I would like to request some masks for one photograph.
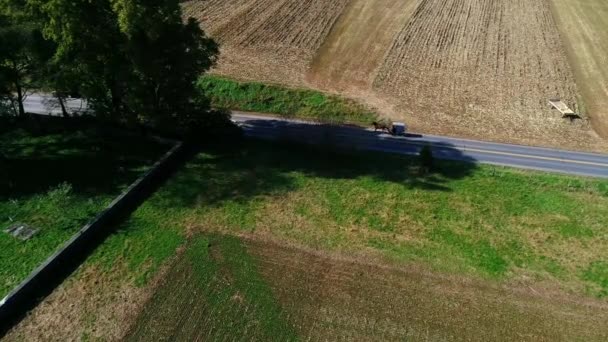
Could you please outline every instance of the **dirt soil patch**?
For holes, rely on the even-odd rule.
[[[94,267],[87,267],[68,280],[58,288],[5,336],[4,341],[61,341],[98,340],[115,341],[121,339],[137,316],[141,308],[152,294],[158,279],[162,279],[163,272],[146,287],[138,287],[130,282],[119,281],[119,269],[114,273],[100,272]]]

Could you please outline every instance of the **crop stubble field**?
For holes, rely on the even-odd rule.
[[[548,6],[545,1],[464,0],[454,1],[426,0],[421,2],[410,20],[395,40],[373,84],[378,91],[389,94],[405,102],[416,119],[420,120],[419,126],[431,125],[440,127],[441,133],[465,135],[467,130],[472,129],[479,134],[507,139],[522,130],[530,132],[527,142],[534,143],[536,137],[546,139],[551,136],[576,140],[589,127],[573,125],[562,131],[564,121],[547,107],[547,98],[558,97],[571,104],[576,102],[577,89]],[[431,121],[427,113],[433,113]]]
[[[198,18],[206,29],[222,44],[223,57],[215,72],[236,79],[278,83],[290,86],[317,88],[361,100],[378,109],[382,114],[408,122],[412,129],[420,132],[453,135],[490,140],[587,150],[604,151],[608,149],[606,142],[593,130],[589,118],[599,110],[583,101],[570,63],[548,0],[535,1],[475,0],[418,0],[396,1],[331,0],[281,1],[257,0],[192,0],[184,3],[185,15]],[[576,111],[581,109],[584,119],[571,122],[562,118],[560,113],[548,107],[547,99],[559,97]]]
[[[241,78],[253,80],[260,80],[297,85],[302,84],[307,67],[349,0],[334,0],[330,1],[316,0],[233,0],[227,1],[217,0],[191,1],[185,4],[185,16],[192,16],[202,21],[208,27],[209,33],[222,44],[222,54],[224,59],[217,70],[220,74],[237,75]]]

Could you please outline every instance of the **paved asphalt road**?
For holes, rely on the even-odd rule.
[[[495,143],[439,136],[410,134],[404,137],[395,137],[388,134],[355,127],[342,126],[338,127],[319,124],[298,120],[293,120],[233,111],[233,120],[243,128],[247,136],[269,140],[288,140],[316,144],[331,143],[342,147],[413,155],[418,153],[422,146],[429,144],[437,158],[506,166],[585,176],[608,178],[608,155],[578,152],[517,145]],[[46,114],[61,114],[58,105],[52,98],[38,95],[30,95],[26,101],[26,110],[33,113]],[[68,105],[70,110],[86,111],[86,103],[79,100],[69,100]]]

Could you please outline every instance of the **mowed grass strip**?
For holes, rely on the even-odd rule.
[[[183,256],[179,258],[171,268],[164,281],[147,304],[130,334],[126,337],[126,341],[147,341],[151,339],[196,340],[216,341],[223,340],[263,340],[292,341],[297,339],[294,330],[287,322],[280,307],[276,302],[270,288],[257,271],[255,262],[247,252],[241,241],[235,237],[213,235],[195,237],[189,244]]]
[[[347,123],[369,125],[376,119],[376,114],[367,108],[351,100],[313,90],[289,88],[276,85],[270,85],[254,82],[239,82],[226,78],[215,76],[204,76],[198,80],[198,87],[202,93],[209,97],[213,107],[262,113],[276,114],[287,117],[315,120],[330,123]]]
[[[4,127],[0,137],[1,154],[0,169],[0,298],[5,295],[73,234],[91,219],[159,157],[168,147],[148,139],[115,130],[94,129],[89,125],[73,125],[63,128],[61,123],[51,121],[42,123],[35,129],[27,125],[19,125],[11,129]],[[5,233],[5,229],[16,223],[26,224],[40,230],[34,237],[27,241],[21,241]]]

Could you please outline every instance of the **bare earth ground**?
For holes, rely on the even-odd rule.
[[[585,1],[573,0],[551,0],[552,5],[559,29],[566,46],[576,78],[585,100],[585,110],[590,114],[594,128],[604,136],[608,136],[608,2],[603,0],[589,0]]]
[[[154,285],[144,288],[137,287],[129,282],[119,281],[111,273],[99,272],[93,267],[89,267],[65,282],[40,304],[3,339],[7,341],[64,341],[97,340],[114,341],[121,338],[136,318],[142,306],[153,293]]]
[[[65,281],[46,298],[4,337],[3,341],[116,341],[121,340],[138,316],[142,308],[154,293],[160,282],[166,277],[173,262],[180,257],[183,252],[183,248],[179,248],[176,253],[155,275],[145,287],[137,286],[130,277],[130,273],[122,259],[116,261],[112,270],[98,269],[97,266],[86,263],[73,275]]]
[[[266,0],[190,0],[184,6],[186,14],[200,19],[211,34],[222,43],[223,58],[215,72],[236,79],[261,81],[300,87],[310,87],[354,98],[378,109],[382,115],[406,121],[415,131],[497,141],[595,151],[608,151],[608,143],[593,131],[588,115],[573,123],[561,118],[561,114],[548,108],[547,100],[558,96],[576,110],[582,109],[579,93],[548,0],[533,1],[479,0],[367,0],[309,0],[305,1],[285,0],[270,2]],[[588,112],[596,114],[595,108],[587,104]],[[598,52],[596,59],[606,58]]]
[[[267,282],[283,311],[280,316],[288,319],[302,340],[363,341],[415,340],[522,341],[552,341],[569,340],[602,341],[608,338],[608,304],[602,301],[565,294],[551,285],[530,287],[520,284],[501,285],[480,279],[442,275],[417,265],[395,267],[372,256],[355,258],[312,251],[269,239],[249,235],[244,238],[248,253],[254,258],[262,278]],[[7,336],[6,341],[29,341],[48,340],[61,341],[89,339],[118,340],[131,330],[147,301],[160,290],[167,298],[192,303],[186,307],[166,304],[158,315],[166,316],[169,311],[180,317],[188,317],[187,321],[159,320],[167,326],[161,331],[186,331],[172,324],[186,324],[189,331],[199,337],[228,329],[230,322],[218,322],[203,312],[208,306],[199,299],[190,282],[197,278],[185,275],[189,268],[182,268],[178,257],[177,264],[172,261],[156,280],[145,288],[138,288],[124,281],[116,282],[107,272],[100,280],[95,269],[85,269],[82,276],[63,285]],[[147,335],[160,327],[136,327]],[[175,281],[183,278],[189,281]]]

